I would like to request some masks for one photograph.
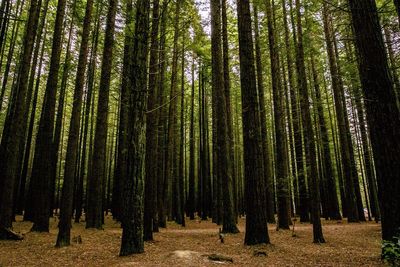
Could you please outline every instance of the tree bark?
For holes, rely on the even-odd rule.
[[[307,176],[309,180],[309,188],[311,203],[311,215],[313,227],[313,243],[325,243],[322,231],[322,227],[320,217],[320,190],[317,165],[316,150],[314,135],[314,131],[311,117],[309,97],[307,80],[305,66],[304,58],[303,35],[301,9],[301,5],[300,0],[296,0],[297,26],[298,38],[296,62],[298,75],[298,84],[300,100],[300,108],[302,115],[302,119],[304,131],[304,142],[307,171]]]
[[[125,256],[144,252],[143,231],[144,172],[145,146],[145,120],[147,88],[147,64],[148,48],[149,22],[150,2],[145,0],[138,0],[136,3],[136,22],[135,33],[133,41],[133,52],[131,60],[132,64],[132,68],[129,74],[132,85],[129,97],[129,123],[128,133],[129,143],[127,177],[123,177],[124,181],[123,193],[122,240],[120,252],[120,256]]]
[[[26,97],[28,86],[29,71],[32,54],[41,4],[41,0],[32,0],[29,10],[29,16],[26,25],[26,33],[23,42],[23,48],[21,58],[21,68],[19,74],[19,81],[17,91],[17,97],[15,100],[16,109],[12,120],[13,122],[10,127],[10,131],[13,135],[12,138],[4,138],[4,134],[1,142],[0,151],[0,160],[2,163],[0,169],[0,193],[1,197],[0,206],[0,228],[12,228],[12,219],[15,181],[19,175],[17,163],[19,154],[20,142],[22,142],[23,131],[25,131],[25,127],[22,122],[23,122],[26,106]]]
[[[239,43],[240,67],[241,88],[242,96],[242,108],[243,128],[245,179],[246,219],[246,225],[245,244],[252,245],[263,243],[269,243],[269,238],[267,226],[265,201],[264,180],[259,178],[263,176],[262,148],[260,147],[261,141],[261,129],[259,119],[260,117],[257,98],[256,77],[254,62],[252,31],[251,22],[250,5],[248,1],[242,0],[238,0],[237,4]]]
[[[215,102],[216,125],[217,135],[216,146],[218,162],[217,171],[218,179],[222,181],[224,186],[223,193],[223,211],[222,218],[223,226],[222,231],[225,233],[238,233],[239,231],[236,225],[233,196],[233,182],[230,145],[228,132],[229,128],[228,124],[227,107],[225,94],[224,73],[221,36],[222,32],[221,23],[221,0],[211,0],[211,23],[212,55],[212,78],[213,102]]]
[[[157,132],[158,118],[157,110],[153,110],[157,107],[157,86],[159,77],[158,75],[159,67],[158,63],[159,59],[159,45],[158,38],[160,14],[159,9],[159,0],[153,1],[152,17],[151,40],[150,55],[149,84],[147,106],[148,111],[147,114],[146,137],[145,182],[145,196],[144,219],[144,241],[153,240],[153,226],[156,219],[157,211],[156,207],[157,205],[157,180],[158,170],[154,167],[154,163],[157,162],[157,155],[158,137]]]
[[[372,149],[374,155],[379,192],[382,220],[382,236],[384,240],[390,240],[394,241],[394,237],[397,233],[400,223],[400,218],[398,214],[400,211],[400,201],[398,193],[400,190],[400,168],[399,164],[400,160],[400,144],[398,141],[400,137],[400,111],[396,104],[393,82],[388,65],[388,61],[385,52],[384,44],[375,1],[371,0],[349,0],[349,4],[352,17],[352,24],[354,29],[355,41],[358,51],[361,82],[365,98],[369,100],[365,102],[368,122],[370,128]]]
[[[59,230],[56,243],[56,247],[64,247],[70,245],[70,233],[73,208],[73,201],[75,182],[75,173],[79,147],[78,146],[82,105],[83,93],[87,63],[87,59],[89,47],[89,41],[91,25],[93,4],[93,0],[88,0],[86,4],[86,9],[83,23],[82,38],[80,49],[74,92],[74,99],[69,130],[64,176],[61,199],[60,212]]]

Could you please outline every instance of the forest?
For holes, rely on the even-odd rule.
[[[0,0],[0,266],[126,266],[213,266],[217,264],[252,266],[400,266],[400,0],[49,0]]]

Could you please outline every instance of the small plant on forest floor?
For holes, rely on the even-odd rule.
[[[383,260],[393,266],[400,266],[400,234],[394,237],[394,241],[388,241],[384,240],[382,246],[382,260]]]

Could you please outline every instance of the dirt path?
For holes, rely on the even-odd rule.
[[[242,266],[384,266],[380,260],[380,225],[374,223],[352,224],[332,222],[324,222],[324,233],[327,243],[322,245],[312,244],[312,227],[308,224],[296,225],[296,237],[292,237],[292,233],[288,231],[275,231],[274,225],[270,225],[269,231],[272,245],[264,246],[248,247],[243,245],[244,233],[244,220],[240,220],[239,226],[242,233],[235,235],[226,235],[224,245],[218,240],[218,227],[210,222],[188,221],[186,229],[171,223],[167,229],[162,229],[160,233],[155,233],[155,242],[146,242],[145,254],[122,258],[118,257],[121,234],[120,226],[107,217],[104,231],[92,230],[85,230],[84,223],[73,225],[72,236],[82,236],[83,243],[60,249],[54,248],[57,232],[57,222],[52,219],[50,233],[42,234],[28,233],[32,224],[24,222],[17,222],[14,227],[17,232],[25,233],[25,240],[18,242],[0,241],[0,266],[215,266],[223,264],[208,261],[207,255],[214,253],[225,255],[233,258],[233,263],[227,263],[223,265]],[[266,251],[267,256],[253,256],[256,250]]]

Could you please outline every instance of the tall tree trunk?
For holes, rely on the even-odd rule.
[[[167,185],[165,165],[166,146],[166,142],[165,138],[167,114],[166,107],[167,106],[164,102],[166,98],[165,81],[166,65],[167,67],[166,56],[166,34],[168,5],[169,1],[164,1],[162,6],[160,32],[160,42],[159,47],[160,51],[159,60],[159,70],[160,72],[157,86],[158,88],[158,93],[157,100],[160,107],[158,111],[158,123],[157,127],[158,131],[158,137],[157,160],[158,169],[157,190],[158,188],[157,197],[158,223],[160,227],[166,227],[166,212],[164,203],[166,202]]]
[[[93,34],[91,51],[90,60],[87,73],[88,73],[87,91],[86,98],[86,104],[84,114],[83,137],[82,147],[81,168],[82,169],[76,189],[75,196],[76,194],[75,211],[75,223],[79,223],[80,219],[82,215],[83,201],[84,189],[84,181],[85,177],[88,177],[90,167],[90,163],[87,159],[88,149],[87,145],[88,141],[90,114],[92,107],[93,109],[94,93],[94,84],[96,64],[98,47],[99,40],[100,18],[101,12],[103,9],[103,5],[97,4],[96,9],[96,24],[94,28],[95,30]]]
[[[341,159],[343,170],[345,184],[346,204],[346,212],[345,212],[349,222],[358,222],[359,220],[354,184],[354,179],[351,164],[351,157],[350,152],[351,140],[348,140],[349,135],[347,134],[346,127],[346,118],[342,99],[344,98],[343,88],[340,87],[339,75],[334,48],[334,35],[333,35],[331,22],[329,18],[329,11],[326,3],[324,3],[323,14],[325,37],[328,52],[330,72],[332,79],[332,87],[334,92],[334,96],[337,120],[339,129]]]
[[[132,85],[129,100],[129,120],[130,124],[128,130],[129,146],[127,176],[123,177],[124,181],[123,194],[123,208],[122,225],[123,229],[120,256],[125,256],[137,253],[141,253],[144,251],[143,232],[143,196],[144,190],[145,128],[146,97],[147,79],[147,67],[149,24],[150,2],[145,0],[138,0],[136,3],[136,23],[133,47],[133,52],[131,60],[132,64],[132,69],[129,75]]]
[[[352,24],[354,29],[355,41],[359,57],[360,77],[365,97],[369,100],[365,102],[367,114],[367,118],[370,129],[372,147],[375,160],[376,171],[379,188],[382,220],[382,236],[384,240],[393,240],[397,232],[400,225],[400,218],[398,214],[400,211],[400,200],[398,194],[400,190],[400,168],[399,164],[400,160],[400,144],[398,141],[400,138],[400,111],[396,104],[394,89],[384,45],[376,4],[374,0],[349,0],[349,4],[352,16]]]
[[[229,130],[227,114],[227,107],[225,94],[224,75],[221,35],[221,0],[211,0],[211,19],[212,59],[212,90],[214,91],[213,96],[213,102],[215,102],[216,124],[217,136],[216,145],[218,162],[218,166],[216,166],[218,179],[222,181],[224,188],[222,193],[223,195],[223,226],[222,231],[226,233],[238,233],[239,231],[236,225],[233,196],[233,183],[231,154],[228,131]]]
[[[166,165],[166,169],[165,178],[168,184],[168,188],[166,198],[168,205],[168,214],[171,218],[171,212],[174,186],[176,181],[177,167],[177,157],[178,153],[177,148],[177,121],[178,95],[177,91],[178,81],[178,49],[179,29],[180,19],[181,5],[181,1],[177,1],[175,8],[174,29],[173,52],[172,59],[171,78],[170,99],[170,103],[168,119],[167,142]]]
[[[118,144],[116,168],[115,169],[115,178],[113,188],[113,207],[112,211],[114,219],[121,220],[122,207],[121,207],[123,199],[121,198],[123,186],[123,177],[127,177],[126,170],[127,172],[128,142],[128,131],[129,93],[129,89],[131,85],[131,82],[129,77],[131,69],[132,61],[131,61],[133,49],[133,38],[132,34],[133,30],[133,24],[134,18],[132,1],[126,1],[126,27],[125,31],[124,52],[122,80],[120,95],[120,107]]]
[[[190,141],[189,164],[189,188],[188,197],[187,208],[189,215],[191,221],[195,219],[196,200],[195,193],[196,195],[195,184],[196,178],[195,174],[196,166],[195,154],[196,150],[195,145],[195,127],[194,123],[195,95],[195,56],[193,52],[192,73],[192,85],[191,96],[190,127],[190,138],[189,143]]]
[[[12,120],[13,122],[10,126],[10,132],[13,136],[8,136],[3,133],[3,137],[1,141],[0,152],[0,160],[2,163],[0,169],[1,178],[0,181],[0,193],[1,197],[0,206],[0,228],[12,228],[12,221],[15,180],[19,177],[18,168],[18,159],[20,146],[20,142],[22,142],[23,132],[26,130],[23,124],[26,106],[26,98],[28,87],[28,82],[30,65],[38,21],[41,4],[41,0],[32,0],[29,10],[29,16],[26,25],[26,33],[23,42],[23,48],[21,56],[21,68],[19,74],[19,80],[15,102],[15,112]],[[0,239],[7,238],[0,235]]]
[[[284,100],[284,95],[281,83],[279,61],[279,53],[275,36],[276,36],[274,27],[272,11],[273,6],[269,0],[266,0],[266,9],[267,17],[270,59],[271,59],[271,71],[273,95],[274,109],[275,137],[276,147],[275,146],[276,164],[275,162],[277,185],[277,194],[278,216],[278,227],[282,229],[289,229],[290,219],[289,215],[290,205],[289,181],[288,160],[287,156],[288,154],[286,138],[286,130]]]
[[[318,175],[315,140],[311,116],[307,81],[304,58],[303,35],[301,9],[301,5],[300,0],[296,0],[297,28],[298,37],[296,62],[298,75],[297,80],[298,80],[298,84],[300,100],[300,108],[302,115],[302,119],[304,130],[304,141],[307,171],[307,176],[309,180],[309,188],[311,203],[311,215],[313,226],[313,243],[323,243],[325,242],[322,231],[322,227],[320,217],[320,191]]]
[[[34,197],[34,223],[31,231],[45,232],[49,231],[50,190],[52,161],[54,145],[54,129],[55,109],[58,81],[58,76],[60,64],[60,58],[62,46],[62,40],[63,24],[66,6],[66,0],[60,0],[58,3],[54,29],[52,51],[50,66],[46,87],[43,107],[39,125],[39,129],[36,141],[34,160],[33,162],[31,182],[34,183],[34,190],[31,192]]]
[[[235,143],[233,129],[233,123],[231,101],[231,86],[230,75],[229,50],[228,29],[227,6],[227,0],[221,0],[222,20],[222,39],[224,78],[224,83],[225,91],[227,122],[229,142],[230,156],[231,165],[232,169],[233,193],[234,205],[235,218],[237,218],[237,187],[236,189],[237,181],[235,159],[235,152],[234,154]]]
[[[252,245],[263,243],[269,243],[269,238],[267,226],[265,200],[264,179],[260,179],[263,174],[262,150],[260,146],[261,142],[261,136],[260,117],[257,98],[256,77],[254,62],[252,31],[251,22],[250,5],[248,1],[242,0],[238,0],[237,5],[239,41],[240,69],[242,100],[243,134],[244,147],[245,179],[246,219],[246,225],[245,244]]]
[[[60,209],[60,213],[59,230],[56,243],[56,247],[70,246],[70,233],[73,208],[73,203],[76,163],[78,155],[78,146],[82,105],[83,93],[89,46],[89,41],[91,25],[93,4],[93,0],[88,0],[86,4],[86,9],[83,23],[82,38],[80,50],[75,85],[72,112],[69,131],[65,167]]]
[[[101,229],[103,222],[103,207],[104,203],[102,203],[103,193],[103,183],[106,178],[106,154],[108,123],[108,110],[109,96],[111,77],[111,72],[113,65],[113,52],[114,42],[115,22],[118,0],[109,0],[106,29],[104,44],[102,67],[99,91],[98,104],[98,109],[96,121],[96,127],[94,141],[92,168],[91,174],[88,178],[88,184],[89,188],[88,195],[88,203],[86,217],[86,228],[94,228]]]
[[[255,45],[256,66],[257,84],[258,100],[260,112],[261,135],[262,141],[263,161],[264,173],[263,177],[264,177],[266,188],[266,204],[267,220],[271,223],[275,223],[274,195],[273,184],[273,175],[270,156],[270,147],[269,136],[267,128],[265,98],[265,92],[262,61],[261,52],[259,32],[258,18],[258,14],[257,5],[254,5],[253,11],[254,13]]]
[[[317,109],[319,126],[319,130],[321,134],[322,151],[321,155],[322,161],[323,176],[325,181],[326,189],[325,193],[328,207],[327,208],[327,217],[333,220],[341,220],[342,218],[340,214],[338,197],[337,192],[336,180],[334,175],[333,168],[332,160],[330,150],[328,133],[327,124],[325,119],[323,106],[321,94],[320,86],[313,56],[311,61],[313,76],[314,88],[315,92]]]
[[[149,92],[147,106],[148,112],[146,122],[146,138],[145,181],[145,196],[144,219],[144,240],[153,240],[153,226],[156,219],[157,211],[156,207],[157,205],[157,180],[158,170],[154,167],[154,163],[157,162],[157,156],[158,136],[157,134],[158,116],[156,108],[157,104],[157,95],[158,74],[159,48],[158,35],[160,15],[159,8],[159,0],[155,0],[153,3],[151,36],[149,82]]]
[[[185,51],[185,34],[182,34],[181,71],[181,93],[180,98],[181,106],[180,104],[181,109],[180,114],[180,131],[179,154],[179,158],[178,169],[179,167],[178,176],[177,188],[178,194],[178,201],[176,207],[177,211],[177,215],[176,222],[181,225],[185,227],[185,215],[184,210],[185,204],[185,194],[184,183],[186,175],[185,168],[185,115],[184,117],[185,111]]]
[[[36,45],[33,57],[33,62],[31,67],[31,71],[29,80],[28,91],[29,92],[33,93],[32,109],[29,110],[31,100],[27,101],[27,108],[25,115],[25,124],[27,128],[24,138],[24,147],[22,148],[24,152],[21,164],[20,181],[18,193],[18,197],[16,206],[16,210],[17,214],[22,214],[24,207],[25,194],[25,190],[28,173],[28,166],[30,161],[32,140],[33,128],[35,121],[36,108],[37,104],[39,89],[40,80],[41,72],[42,62],[43,64],[44,49],[46,42],[47,28],[44,33],[41,29],[45,28],[46,17],[48,8],[49,0],[47,0],[44,5],[39,25],[39,29],[37,33],[36,40]],[[37,75],[36,70],[38,63],[39,59],[39,66],[38,73]],[[44,36],[42,42],[42,35]],[[36,86],[34,85],[36,80]]]
[[[294,131],[295,146],[296,154],[297,173],[298,193],[298,207],[300,218],[300,222],[310,222],[309,210],[310,212],[309,201],[309,196],[306,183],[303,152],[304,153],[303,145],[302,122],[302,114],[299,106],[300,90],[293,85],[291,93],[291,99],[292,115]],[[291,24],[293,31],[293,38],[295,50],[296,50],[298,45],[297,36],[296,22],[294,16],[295,11],[293,7],[292,0],[288,1],[290,6]],[[296,86],[298,87],[298,83]]]

